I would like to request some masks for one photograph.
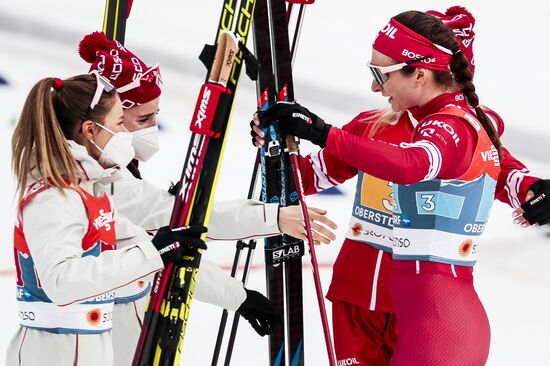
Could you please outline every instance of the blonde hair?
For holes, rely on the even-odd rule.
[[[379,133],[384,130],[387,126],[396,122],[401,116],[403,112],[395,112],[389,108],[380,109],[369,115],[369,116],[359,120],[358,122],[371,123],[372,125],[369,131],[368,138],[372,138]]]
[[[55,78],[45,78],[36,83],[28,95],[18,122],[12,137],[12,168],[17,181],[17,191],[20,202],[23,198],[30,174],[37,171],[39,175],[32,178],[43,179],[47,185],[61,189],[70,187],[65,178],[72,182],[77,182],[80,170],[67,142],[86,119],[102,121],[113,105],[116,92],[103,93],[98,105],[89,112],[89,106],[96,89],[96,78],[91,75],[80,75],[63,81],[61,88],[52,91]]]

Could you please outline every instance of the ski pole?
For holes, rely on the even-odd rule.
[[[228,343],[228,347],[224,364],[224,366],[229,366],[236,337],[237,330],[239,322],[240,316],[237,312],[234,316]],[[248,248],[249,248],[245,262],[244,267],[242,278],[242,283],[246,286],[247,281],[253,254],[256,246],[256,240],[251,240],[248,244]]]
[[[335,361],[334,350],[329,327],[324,300],[324,296],[320,279],[317,260],[315,252],[313,237],[307,206],[305,200],[299,165],[299,154],[298,145],[294,136],[289,135],[286,139],[289,154],[291,158],[294,176],[296,182],[298,195],[304,222],[306,227],[306,233],[311,261],[314,280],[323,329],[329,362],[331,366],[335,366],[336,365]]]
[[[256,244],[255,240],[251,240],[247,243],[241,240],[237,240],[236,249],[230,276],[235,278],[240,259],[242,249],[248,248],[247,258],[244,270],[246,274],[250,265],[252,254]],[[228,316],[228,312],[227,309],[223,309],[222,314],[211,365],[213,366],[217,365],[218,361]],[[253,198],[254,190],[258,176],[258,169],[260,157],[258,152],[255,161],[251,180],[247,197],[249,199]],[[238,319],[239,315],[235,312],[231,334],[236,333],[236,329],[238,324]],[[227,354],[231,352],[234,344],[235,337],[233,335],[228,344]],[[243,286],[246,281],[245,275],[243,272]]]

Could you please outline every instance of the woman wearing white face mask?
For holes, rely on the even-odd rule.
[[[82,58],[92,64],[90,70],[97,70],[114,83],[120,96],[124,110],[124,125],[132,135],[136,159],[121,171],[124,179],[103,186],[103,190],[112,196],[119,210],[134,223],[148,230],[153,231],[169,222],[175,197],[167,191],[156,187],[141,178],[138,167],[138,161],[145,162],[159,150],[157,117],[160,99],[160,73],[157,66],[149,67],[135,55],[118,43],[108,40],[103,33],[95,32],[85,37],[80,43],[79,52]],[[233,200],[224,202],[214,202],[208,230],[208,239],[231,240],[274,235],[283,231],[295,237],[305,238],[301,214],[299,207],[279,209],[278,204],[266,204],[253,200]],[[234,311],[239,311],[253,326],[260,335],[268,333],[270,329],[257,326],[258,322],[271,321],[276,315],[270,311],[270,302],[261,294],[244,288],[240,281],[225,274],[220,268],[205,260],[203,256],[194,298]],[[117,293],[115,312],[114,342],[116,364],[125,365],[130,364],[140,328],[148,288],[130,286]],[[317,231],[315,237],[319,242],[328,243],[334,239],[334,234],[320,223],[335,229],[335,224],[324,216],[325,211],[311,208],[312,225]],[[247,316],[254,309],[255,317]]]
[[[90,141],[101,153],[97,161],[104,167],[125,167],[135,157],[135,151],[133,145],[133,137],[122,125],[122,130],[118,132],[114,132],[110,129],[96,122],[93,123],[99,127],[112,135],[112,136],[102,149],[94,142],[93,137]]]
[[[118,289],[156,272],[167,263],[182,260],[180,249],[167,250],[175,241],[187,246],[207,248],[200,236],[206,228],[196,226],[175,232],[164,226],[154,238],[121,216],[105,194],[95,194],[97,185],[121,178],[118,166],[127,163],[133,150],[124,127],[121,103],[112,85],[96,73],[92,75],[82,75],[64,80],[49,78],[39,81],[30,92],[12,138],[12,164],[17,183],[19,202],[14,235],[14,250],[17,273],[17,299],[21,326],[10,343],[7,353],[7,365],[114,365],[111,332],[115,294]]]
[[[144,162],[148,161],[151,157],[159,151],[159,130],[157,120],[157,115],[159,111],[160,96],[144,103],[124,110],[124,126],[131,132],[133,139],[133,144],[135,151],[135,158],[139,161]]]

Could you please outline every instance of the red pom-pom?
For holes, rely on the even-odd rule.
[[[458,15],[465,15],[471,19],[471,21],[475,21],[474,17],[465,7],[461,6],[453,6],[449,8],[448,8],[445,14],[445,15],[449,16]]]
[[[97,51],[103,49],[105,45],[109,41],[103,32],[93,32],[83,38],[79,45],[79,53],[82,59],[89,63],[93,63],[97,57]]]

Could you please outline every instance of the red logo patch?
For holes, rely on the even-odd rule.
[[[89,311],[86,316],[87,321],[90,325],[95,326],[99,325],[101,318],[101,310],[96,308]]]
[[[361,233],[363,229],[361,223],[355,223],[352,228],[353,235],[355,236],[359,236]]]
[[[465,257],[469,255],[472,249],[473,245],[473,244],[472,240],[468,239],[461,244],[458,251],[460,255],[460,256]]]

